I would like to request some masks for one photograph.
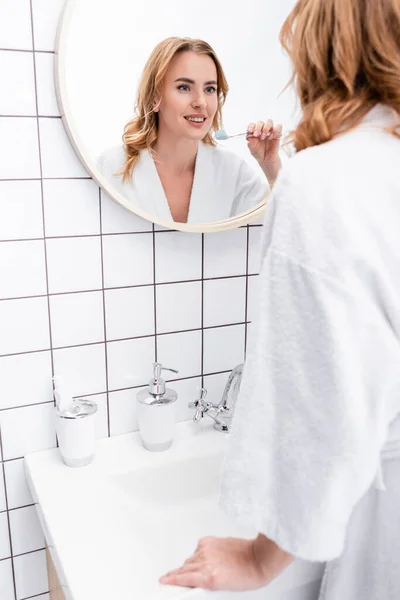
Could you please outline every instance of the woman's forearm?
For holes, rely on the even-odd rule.
[[[278,157],[279,158],[275,161],[271,163],[267,163],[263,166],[263,170],[268,180],[270,187],[272,188],[277,178],[282,165],[280,158]]]
[[[294,556],[283,550],[273,541],[261,534],[260,533],[254,541],[253,539],[253,550],[254,558],[259,567],[260,570],[267,585],[278,576],[295,560]]]

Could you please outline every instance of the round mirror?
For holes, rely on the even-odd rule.
[[[275,125],[282,124],[284,134],[296,124],[295,95],[291,88],[283,91],[291,75],[290,61],[279,45],[279,32],[282,24],[294,4],[294,0],[248,0],[240,6],[233,6],[230,0],[203,0],[200,7],[190,7],[185,0],[155,0],[151,4],[129,0],[68,0],[66,4],[58,32],[56,70],[57,95],[64,124],[74,148],[89,173],[112,198],[134,213],[163,227],[185,231],[213,231],[234,228],[260,218],[270,192],[268,179],[259,156],[272,141],[262,141],[249,134],[249,124],[271,119]],[[275,149],[283,163],[288,157],[278,133],[275,139]]]

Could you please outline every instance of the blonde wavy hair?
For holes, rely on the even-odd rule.
[[[290,83],[294,83],[300,100],[303,114],[301,121],[290,137],[297,151],[329,141],[340,131],[344,133],[357,126],[370,109],[380,103],[392,108],[395,117],[400,115],[400,0],[299,0],[281,29],[280,41],[292,60],[293,74]],[[400,138],[400,130],[398,125],[389,130],[394,135]]]
[[[145,65],[139,84],[135,107],[135,117],[125,125],[122,137],[126,160],[121,170],[118,174],[122,176],[123,181],[131,180],[133,171],[139,159],[140,152],[147,149],[151,151],[155,144],[158,134],[158,114],[154,110],[162,98],[162,90],[165,76],[172,59],[179,53],[189,51],[208,56],[213,60],[217,71],[217,82],[218,108],[212,123],[212,130],[222,129],[222,110],[229,88],[220,62],[215,52],[209,44],[202,40],[189,38],[171,37],[160,42],[153,50]],[[207,132],[202,141],[206,144],[216,145],[211,133]]]

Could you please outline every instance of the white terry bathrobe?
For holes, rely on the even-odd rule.
[[[256,163],[254,169],[238,155],[222,146],[211,146],[200,142],[197,155],[187,223],[204,223],[224,220],[249,210],[265,199],[269,188],[266,178]],[[169,206],[151,154],[146,150],[141,152],[138,164],[134,168],[132,181],[123,183],[121,177],[116,175],[125,162],[125,155],[122,146],[106,150],[97,161],[98,168],[116,190],[126,197],[133,205],[162,220],[173,221]]]
[[[376,106],[359,127],[323,145],[300,152],[289,161],[279,175],[265,219],[261,253],[258,311],[251,328],[241,389],[235,412],[227,455],[224,462],[219,503],[222,510],[276,542],[285,551],[309,561],[327,562],[319,600],[400,600],[400,168],[400,140],[382,130],[394,119],[386,107]]]

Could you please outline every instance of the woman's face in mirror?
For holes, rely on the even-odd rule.
[[[211,57],[190,51],[177,53],[172,60],[165,75],[162,98],[157,108],[159,116],[159,135],[167,134],[179,138],[199,141],[203,139],[207,132],[211,129],[218,106],[218,87],[216,67]]]

